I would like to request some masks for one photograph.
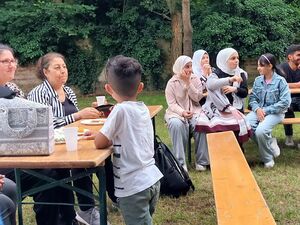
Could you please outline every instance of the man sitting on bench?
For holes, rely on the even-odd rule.
[[[282,63],[278,67],[279,71],[281,74],[280,75],[284,76],[288,84],[290,89],[295,88],[300,88],[300,44],[296,45],[293,45],[289,46],[286,52],[287,62]],[[300,94],[292,94],[291,97],[292,97],[292,101],[290,106],[288,110],[285,115],[285,118],[295,118],[294,110],[295,111],[300,111]],[[286,138],[285,145],[288,146],[294,146],[293,135],[293,131],[292,124],[284,125],[284,126]],[[300,148],[300,142],[297,147]]]

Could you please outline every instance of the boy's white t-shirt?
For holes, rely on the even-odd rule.
[[[110,140],[113,142],[113,165],[115,188],[115,195],[118,197],[124,197],[132,195],[142,191],[154,184],[164,176],[156,166],[154,158],[154,138],[152,122],[150,116],[149,110],[143,102],[126,101],[115,105],[100,132]]]

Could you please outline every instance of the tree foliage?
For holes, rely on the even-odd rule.
[[[193,21],[203,21],[200,23],[194,23],[194,29],[200,31],[194,34],[195,38],[194,40],[198,48],[204,48],[215,55],[219,50],[225,47],[235,47],[243,58],[252,58],[266,52],[270,52],[278,56],[283,55],[284,49],[294,41],[296,37],[297,23],[299,20],[299,13],[292,7],[279,0],[228,0],[216,1],[208,0],[205,9],[201,15],[194,11]]]
[[[36,2],[24,1],[17,0],[15,1],[7,1],[0,9],[1,18],[0,16],[0,41],[8,43],[19,53],[21,62],[29,62],[44,54],[49,51],[62,51],[62,49],[72,48],[76,40],[88,37],[91,31],[94,30],[94,7],[84,5],[70,4],[60,4],[40,1]]]
[[[15,49],[20,60],[24,64],[36,61],[38,57],[50,51],[57,51],[63,53],[69,61],[70,83],[79,87],[82,93],[93,92],[100,71],[108,58],[120,54],[137,58],[144,68],[143,79],[148,89],[164,88],[167,77],[165,73],[171,76],[172,70],[167,71],[166,63],[172,62],[170,53],[177,47],[171,46],[172,38],[172,28],[171,17],[181,6],[182,1],[176,0],[103,0],[99,1],[89,0],[6,0],[0,2],[0,42],[8,43]],[[282,55],[287,46],[300,40],[300,29],[299,25],[300,17],[300,11],[299,0],[195,0],[191,0],[191,19],[193,27],[193,50],[204,48],[211,54],[212,60],[219,50],[225,47],[233,47],[237,49],[243,59],[256,57],[264,52],[270,52],[278,56]]]

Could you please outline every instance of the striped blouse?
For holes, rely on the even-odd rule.
[[[27,99],[32,101],[40,103],[52,107],[53,117],[53,122],[54,128],[58,128],[74,122],[75,122],[74,114],[67,115],[66,117],[65,112],[63,105],[59,100],[59,96],[58,95],[47,80],[46,80],[41,84],[39,85],[29,92]],[[74,105],[78,112],[78,107],[76,95],[75,94],[71,88],[67,86],[64,86],[63,88],[65,92],[66,96]]]

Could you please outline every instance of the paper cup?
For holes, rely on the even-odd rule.
[[[67,127],[63,129],[64,131],[65,140],[66,144],[67,151],[76,151],[78,146],[78,127]]]
[[[96,97],[98,106],[106,104],[105,103],[105,96],[98,96]]]

